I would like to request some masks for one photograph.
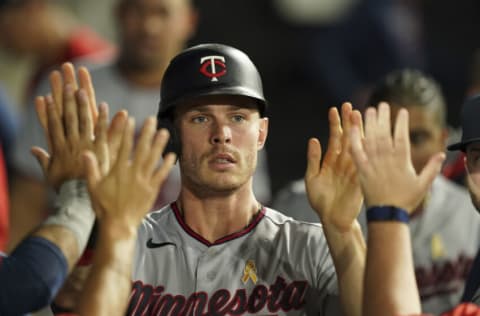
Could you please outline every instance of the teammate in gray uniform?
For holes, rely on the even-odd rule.
[[[257,151],[263,147],[267,137],[268,121],[260,77],[255,66],[243,52],[228,46],[217,44],[204,44],[185,50],[172,60],[162,81],[159,126],[168,128],[172,137],[170,148],[178,153],[182,184],[178,199],[170,205],[148,215],[139,229],[133,269],[133,287],[127,315],[188,314],[218,314],[339,315],[338,292],[345,315],[360,315],[365,248],[364,241],[356,219],[361,205],[361,195],[349,154],[346,134],[350,125],[351,105],[345,104],[342,110],[342,126],[336,108],[330,111],[331,136],[329,149],[322,165],[320,145],[317,139],[310,140],[306,178],[312,204],[321,218],[322,224],[301,223],[259,203],[252,192],[252,178],[257,162]]]
[[[473,204],[478,211],[480,211],[480,165],[479,161],[480,145],[480,130],[478,122],[480,121],[480,96],[477,95],[466,100],[462,107],[461,121],[462,133],[462,137],[460,141],[447,147],[450,151],[460,150],[464,152],[466,157],[465,159],[466,179]],[[468,279],[462,301],[473,302],[480,305],[480,267],[479,263],[480,257],[478,253]],[[474,215],[478,216],[478,212]]]
[[[473,209],[467,191],[439,174],[435,179],[425,199],[412,214],[409,224],[412,236],[415,270],[422,303],[422,310],[428,313],[439,314],[455,306],[461,297],[467,276],[480,243],[480,218]],[[374,89],[369,103],[377,105],[381,100],[391,104],[392,118],[396,117],[400,107],[406,107],[409,112],[409,123],[412,162],[416,171],[420,172],[434,153],[444,151],[447,134],[445,102],[439,87],[432,79],[417,71],[408,69],[393,72],[385,77]],[[314,213],[308,205],[305,188],[299,180],[281,192],[274,205],[286,205],[287,215],[306,220],[315,220]],[[367,229],[365,213],[362,212],[359,220],[365,233]]]

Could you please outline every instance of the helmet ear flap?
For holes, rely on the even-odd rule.
[[[164,150],[163,155],[164,157],[167,153],[171,152],[175,153],[179,158],[181,149],[180,141],[177,129],[171,119],[164,117],[158,117],[157,122],[157,129],[159,129],[163,128],[167,129],[170,135],[168,142]]]

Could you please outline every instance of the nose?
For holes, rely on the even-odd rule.
[[[212,135],[211,139],[211,143],[216,145],[221,144],[228,144],[231,142],[232,136],[231,130],[229,126],[226,124],[219,123],[217,122],[213,127]]]

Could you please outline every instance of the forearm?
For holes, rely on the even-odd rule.
[[[363,280],[365,264],[366,250],[365,242],[359,225],[356,220],[351,230],[346,232],[338,232],[332,225],[324,224],[325,233],[330,251],[335,267],[338,281],[340,298],[344,311],[347,316],[360,316],[362,311],[363,285]]]
[[[32,237],[39,237],[47,240],[56,246],[61,252],[65,258],[67,263],[68,271],[69,273],[75,264],[79,257],[80,250],[78,249],[78,245],[77,240],[74,233],[70,230],[62,226],[54,225],[45,225],[37,229],[32,235]]]
[[[0,314],[13,315],[18,315],[37,310],[49,304],[53,299],[67,276],[67,263],[63,254],[57,246],[44,238],[31,237],[24,240],[13,252],[11,256],[3,259],[0,265],[0,302]]]
[[[86,245],[94,222],[95,216],[92,209],[85,183],[77,180],[71,180],[63,184],[60,190],[59,196],[56,202],[55,214],[50,215],[33,235],[47,239],[57,245],[64,254],[68,263],[69,270],[70,272],[78,260]]]
[[[136,235],[136,228],[122,229],[102,223],[100,227],[98,243],[95,252],[92,269],[89,275],[77,309],[79,315],[83,316],[90,315],[120,315],[124,314],[128,303],[128,298],[131,292],[131,283],[132,261],[134,254]]]
[[[368,243],[367,254],[368,256],[365,275],[365,296],[364,315],[401,315],[420,314],[420,305],[419,296],[414,273],[409,227],[406,224],[397,222],[379,222],[368,224]]]

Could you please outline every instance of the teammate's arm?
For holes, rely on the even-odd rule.
[[[85,156],[88,175],[88,187],[99,223],[99,238],[93,261],[93,265],[82,293],[78,310],[79,315],[121,315],[125,313],[131,291],[131,276],[137,230],[143,218],[150,209],[161,186],[175,162],[176,158],[173,153],[168,153],[159,168],[158,163],[169,137],[167,131],[163,129],[156,132],[157,124],[155,118],[148,118],[143,127],[132,159],[129,158],[132,151],[134,132],[134,120],[130,119],[125,129],[117,161],[109,173],[105,176],[101,176],[95,156],[91,152]]]
[[[361,315],[362,305],[363,279],[366,252],[365,245],[360,226],[356,220],[362,204],[362,196],[356,175],[356,171],[350,156],[349,149],[350,144],[348,136],[351,125],[350,121],[353,114],[360,116],[359,111],[353,111],[349,102],[342,105],[342,121],[336,108],[332,108],[329,113],[330,131],[328,150],[321,164],[321,146],[317,139],[309,140],[308,157],[308,164],[305,179],[309,201],[312,207],[319,215],[336,270],[339,288],[340,300],[346,315]]]
[[[354,127],[351,135],[352,153],[359,175],[359,179],[367,206],[368,234],[367,260],[365,276],[365,286],[363,304],[363,315],[407,315],[420,314],[420,301],[414,273],[409,227],[405,221],[424,197],[436,175],[440,170],[444,156],[442,152],[433,157],[418,176],[411,162],[408,122],[408,113],[404,108],[398,114],[393,138],[391,134],[389,105],[379,104],[378,111],[374,108],[369,108],[366,113],[365,126],[365,136],[363,140],[360,133],[361,118],[354,118]],[[395,219],[384,219],[392,215]]]
[[[106,146],[107,113],[104,107],[94,136],[94,127],[86,93],[81,91],[75,92],[71,85],[65,85],[60,105],[54,104],[52,97],[39,97],[36,104],[38,115],[42,122],[49,145],[49,153],[39,148],[33,148],[32,152],[40,162],[48,183],[54,187],[59,194],[55,211],[43,224],[14,250],[10,257],[3,258],[0,273],[1,284],[0,307],[1,314],[21,314],[38,309],[48,304],[55,295],[84,248],[95,217],[91,207],[85,183],[73,179],[80,179],[84,176],[83,165],[80,155],[82,151],[89,149],[95,151],[103,165],[108,162]],[[59,115],[58,106],[62,108],[62,116]]]

